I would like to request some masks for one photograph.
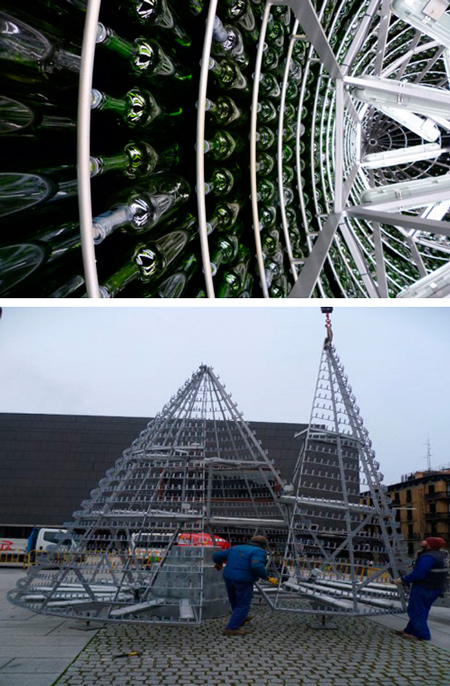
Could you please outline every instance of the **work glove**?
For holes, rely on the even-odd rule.
[[[223,563],[215,563],[214,567],[215,567],[216,570],[221,571],[223,568]]]
[[[273,585],[276,586],[278,586],[279,580],[275,577],[268,577],[267,581]]]
[[[401,585],[403,582],[401,578],[399,577],[400,578],[393,579],[393,583],[398,584],[396,585]]]

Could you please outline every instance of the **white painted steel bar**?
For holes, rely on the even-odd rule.
[[[397,298],[450,298],[450,263],[444,265],[427,276],[419,280],[411,286],[407,288],[397,295]]]
[[[383,0],[380,10],[380,23],[378,31],[378,38],[376,50],[377,51],[374,68],[374,76],[380,76],[384,59],[387,38],[391,14],[390,7],[390,0]]]
[[[313,45],[323,64],[332,78],[342,78],[342,73],[333,51],[330,46],[317,15],[311,0],[271,0],[271,5],[286,5],[290,7],[301,26],[303,31]]]
[[[259,214],[258,210],[257,189],[256,152],[257,112],[259,89],[259,83],[261,74],[264,40],[266,34],[268,21],[270,13],[270,3],[267,3],[263,14],[255,66],[252,102],[250,132],[250,177],[252,210],[258,268],[263,297],[269,298],[269,293],[266,279],[260,232]]]
[[[342,79],[337,79],[335,84],[336,100],[335,133],[335,146],[334,150],[335,160],[335,176],[334,199],[334,212],[337,213],[341,212],[343,208],[343,176],[344,172],[343,163],[344,139],[344,102],[343,95],[344,87]]]
[[[356,206],[346,210],[347,216],[356,216],[370,221],[374,221],[392,226],[397,226],[424,232],[435,233],[450,237],[450,222],[441,221],[430,219],[425,219],[419,216],[404,215],[396,212],[392,212],[382,211],[377,208],[372,209],[370,206]]]
[[[98,20],[100,10],[101,0],[88,0],[84,30],[81,58],[77,120],[77,166],[78,198],[81,240],[81,247],[87,294],[89,298],[101,298],[99,287],[92,227],[92,220],[90,145],[91,99],[92,81]]]
[[[341,69],[344,76],[347,74],[355,58],[358,54],[367,36],[368,31],[375,15],[381,3],[381,0],[372,0],[371,4],[368,7],[349,48],[341,65]]]
[[[290,39],[283,78],[280,102],[278,132],[278,139],[277,143],[278,149],[277,161],[278,167],[278,178],[279,200],[284,238],[291,271],[295,282],[298,277],[297,270],[294,263],[294,259],[288,228],[288,224],[286,214],[283,180],[283,158],[282,153],[283,143],[284,113],[290,66],[294,44],[297,41],[296,34],[298,27],[298,21],[296,21],[293,28],[293,35]]]
[[[309,298],[313,292],[337,229],[341,218],[341,214],[332,213],[328,217],[314,244],[313,248],[310,254],[306,259],[301,272],[288,297]]]
[[[444,91],[428,85],[423,85],[379,77],[357,77],[345,76],[345,85],[355,87],[354,96],[359,90],[364,97],[364,101],[372,102],[369,97],[373,98],[374,103],[378,102],[384,106],[405,108],[414,112],[428,113],[432,112],[446,116],[450,113],[450,93]]]
[[[216,15],[218,0],[210,0],[209,8],[205,31],[201,64],[199,88],[197,120],[196,163],[196,170],[197,174],[196,183],[199,229],[201,249],[206,292],[208,298],[215,298],[214,286],[213,282],[206,222],[206,208],[204,188],[205,184],[204,157],[205,123],[205,99],[206,101],[210,57],[214,19]]]

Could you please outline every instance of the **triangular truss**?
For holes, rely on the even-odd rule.
[[[292,508],[288,540],[281,565],[284,582],[273,603],[274,608],[303,611],[295,596],[310,599],[310,605],[303,608],[305,612],[352,614],[378,614],[404,611],[403,592],[390,582],[405,569],[407,562],[394,514],[389,507],[370,438],[364,424],[353,392],[333,344],[329,315],[332,308],[322,308],[327,313],[327,337],[324,343],[309,426],[303,436],[303,446],[290,484],[286,486],[280,500]],[[284,591],[294,591],[288,599]]]
[[[228,605],[220,575],[214,569],[211,556],[217,546],[242,543],[259,532],[269,539],[271,573],[282,580],[276,589],[261,581],[257,588],[274,610],[327,614],[381,614],[404,611],[403,592],[389,582],[406,567],[395,519],[386,499],[372,446],[350,386],[333,345],[329,312],[333,308],[322,308],[327,311],[327,337],[324,344],[310,422],[302,436],[303,446],[290,484],[283,484],[276,470],[211,367],[201,366],[109,470],[67,527],[78,540],[76,549],[66,553],[59,549],[54,560],[45,560],[31,571],[8,596],[11,602],[37,612],[112,622],[198,624],[202,619],[227,613]]]
[[[74,515],[74,521],[66,525],[78,539],[76,550],[63,554],[58,552],[59,568],[53,570],[49,560],[35,567],[10,595],[10,601],[38,612],[106,621],[137,622],[164,622],[174,624],[197,624],[205,617],[226,613],[228,609],[223,583],[212,562],[213,547],[200,544],[206,540],[220,546],[219,534],[232,544],[243,542],[256,533],[265,533],[273,546],[280,548],[286,539],[288,524],[285,506],[279,502],[281,482],[275,469],[212,368],[202,365],[124,453]]]

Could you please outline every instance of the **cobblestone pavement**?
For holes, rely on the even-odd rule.
[[[264,606],[255,606],[252,611],[251,633],[245,636],[223,636],[224,619],[208,619],[199,627],[190,627],[108,625],[101,629],[78,657],[55,683],[59,686],[181,686],[342,686],[450,686],[450,651],[422,642],[405,640],[383,626],[362,618],[335,618],[335,629],[315,629],[310,626],[311,618],[298,615],[274,613]],[[138,650],[139,656],[119,658],[113,656]]]

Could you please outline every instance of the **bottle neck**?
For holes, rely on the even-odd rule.
[[[92,93],[92,100],[91,109],[97,109],[103,111],[111,111],[116,114],[125,119],[128,111],[128,104],[125,99],[114,98],[93,88]]]
[[[103,45],[118,55],[126,59],[131,60],[133,59],[136,53],[136,48],[133,44],[117,35],[112,29],[99,22],[97,30],[96,43]]]
[[[123,171],[127,169],[130,161],[128,156],[124,151],[116,155],[107,157],[90,157],[91,171],[91,177],[97,176],[108,172],[117,171]]]
[[[139,267],[133,259],[128,262],[117,272],[113,275],[105,282],[101,285],[101,295],[105,298],[113,298],[128,285],[134,281],[139,277],[140,272]]]
[[[228,38],[228,31],[223,24],[219,17],[215,16],[214,20],[213,29],[213,39],[219,43],[224,43]]]
[[[96,245],[101,243],[109,234],[126,225],[133,220],[133,213],[130,207],[124,205],[106,212],[93,219],[93,224],[94,242]]]

